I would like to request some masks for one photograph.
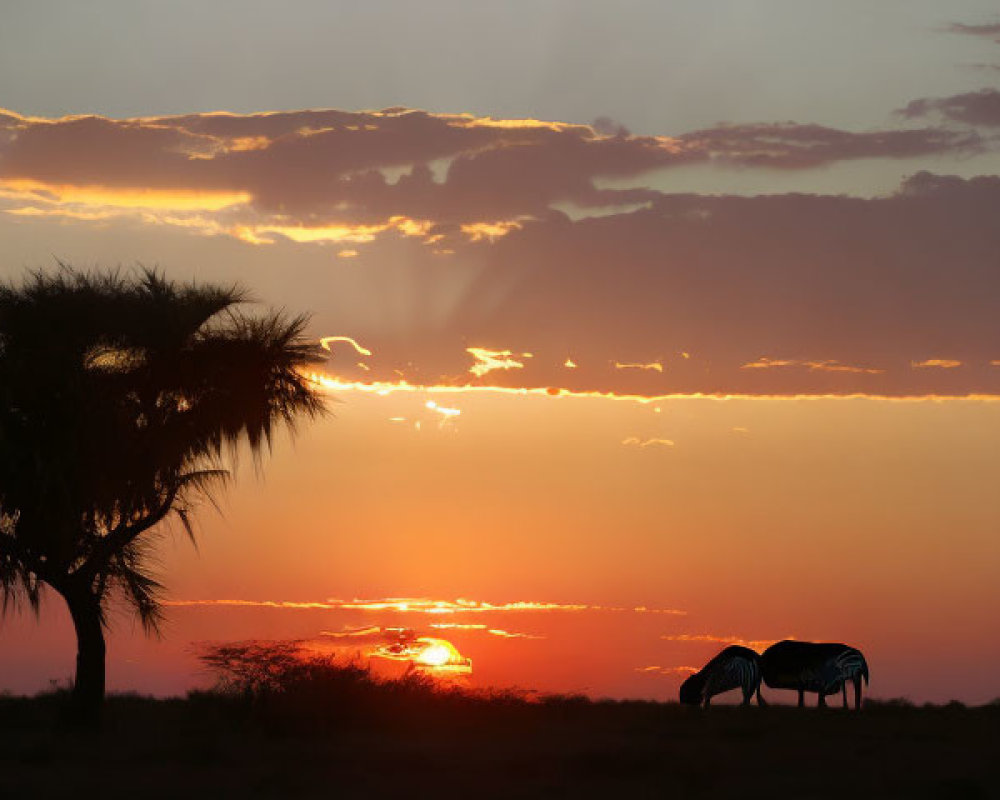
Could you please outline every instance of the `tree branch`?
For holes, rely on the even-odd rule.
[[[119,553],[140,535],[162,521],[170,512],[185,482],[182,478],[166,492],[158,506],[148,515],[130,524],[123,520],[106,536],[100,539],[83,563],[73,574],[91,579],[99,571],[100,567],[105,566],[115,554]]]

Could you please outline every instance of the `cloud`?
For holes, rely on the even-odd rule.
[[[693,643],[707,643],[728,645],[737,645],[749,648],[756,651],[761,652],[780,639],[760,640],[751,640],[736,636],[721,636],[713,634],[673,634],[660,636],[662,640],[674,642]],[[785,636],[785,639],[794,638]]]
[[[641,439],[638,437],[628,437],[620,443],[626,446],[635,446],[641,449],[653,446],[668,447],[674,447],[675,441],[663,438],[657,438]]]
[[[972,24],[956,23],[947,26],[946,30],[949,32],[973,36],[994,37],[1000,37],[1000,29],[1000,23]],[[994,41],[1000,42],[1000,38],[998,38]]]
[[[970,152],[984,146],[978,134],[938,128],[876,131],[856,133],[813,124],[790,123],[723,125],[682,135],[678,141],[695,151],[707,153],[710,158],[739,165],[785,169],[805,169],[847,160],[875,158],[910,158],[954,152]]]
[[[650,370],[662,373],[664,368],[661,362],[637,363],[624,363],[615,361],[613,365],[615,369],[622,370],[630,369],[643,370]]]
[[[443,348],[440,342],[470,337],[528,348],[535,357],[518,369],[491,372],[487,377],[496,386],[537,387],[651,396],[684,393],[735,394],[862,394],[885,396],[1000,393],[1000,379],[987,365],[995,358],[1000,326],[995,297],[1000,296],[1000,277],[992,267],[1000,247],[1000,229],[993,219],[1000,204],[1000,177],[963,178],[919,172],[888,196],[868,198],[795,194],[751,197],[666,195],[640,211],[574,221],[556,213],[534,221],[492,244],[462,248],[462,270],[476,279],[434,334],[435,346],[424,351],[414,336],[407,338],[408,359],[417,352],[428,385],[465,370],[460,347]],[[696,354],[670,363],[664,371],[613,368],[622,353],[647,354],[653,340],[658,348]],[[967,365],[964,370],[912,370],[911,365],[929,354],[942,353]],[[566,352],[588,353],[572,371],[564,368]],[[400,346],[386,341],[387,352]]]
[[[689,666],[671,666],[649,665],[648,666],[636,667],[635,671],[645,674],[663,676],[680,676],[684,677],[699,672],[700,668]]]
[[[924,360],[911,362],[911,367],[915,369],[933,368],[946,369],[953,369],[963,366],[961,361],[949,359],[926,359]]]
[[[161,222],[263,245],[281,240],[361,244],[396,233],[430,242],[449,240],[490,241],[505,236],[564,202],[583,208],[626,208],[650,202],[660,195],[643,184],[642,176],[653,170],[709,161],[790,169],[816,166],[857,158],[898,158],[969,151],[981,145],[975,133],[929,128],[855,133],[811,124],[787,123],[721,126],[676,136],[639,136],[602,117],[591,126],[534,120],[506,120],[403,109],[376,111],[311,110],[243,115],[201,114],[116,120],[93,115],[44,120],[0,111],[0,190],[70,216],[86,209],[142,209]],[[633,185],[617,189],[599,188],[600,179],[621,179]]]
[[[896,113],[910,119],[939,115],[949,120],[975,126],[992,127],[1000,127],[1000,91],[990,88],[985,88],[979,91],[964,93],[941,98],[924,98],[913,101]]]
[[[375,636],[381,636],[382,632],[382,628],[377,626],[366,626],[362,627],[349,627],[339,631],[321,631],[319,635],[323,637],[334,639],[358,639],[367,638]]]
[[[628,137],[631,133],[628,128],[607,116],[599,116],[591,124],[591,128],[598,134],[603,136]]]
[[[293,610],[341,610],[432,615],[514,613],[537,612],[622,612],[682,615],[687,612],[675,609],[662,608],[606,606],[583,603],[561,603],[541,601],[513,601],[497,603],[459,598],[455,600],[437,600],[429,598],[394,598],[341,600],[332,598],[324,601],[249,600],[239,599],[205,599],[191,600],[181,599],[164,601],[164,605],[175,607],[230,607],[267,608]],[[349,634],[356,629],[348,629]]]
[[[523,369],[524,363],[515,359],[515,355],[519,358],[532,358],[532,353],[515,354],[508,350],[493,350],[475,347],[470,347],[465,350],[474,357],[475,363],[469,368],[469,372],[477,377],[481,377],[495,370]]]
[[[681,394],[928,396],[1000,393],[1000,372],[990,367],[1000,332],[995,254],[1000,248],[1000,177],[966,178],[917,172],[891,194],[874,198],[796,194],[748,196],[668,194],[648,187],[650,171],[708,162],[793,169],[861,158],[898,158],[970,152],[983,145],[977,133],[934,127],[859,133],[796,123],[721,126],[675,136],[638,136],[609,127],[387,109],[380,111],[305,111],[247,115],[211,114],[115,120],[92,116],[47,120],[0,112],[0,206],[6,225],[39,225],[60,217],[77,225],[162,226],[276,248],[291,266],[298,249],[329,246],[332,254],[357,253],[356,262],[322,277],[331,290],[320,295],[288,265],[280,302],[316,309],[317,328],[352,338],[374,354],[360,366],[331,361],[329,385],[377,391],[471,383],[563,395],[654,397]],[[910,364],[944,352],[963,369],[913,369]],[[559,210],[563,202],[601,210],[601,215],[573,218]],[[468,347],[469,343],[502,343],[504,350]],[[663,362],[662,353],[694,354]]]
[[[831,372],[842,372],[860,374],[881,374],[886,370],[869,367],[845,364],[832,360],[815,361],[796,359],[773,359],[766,357],[762,357],[754,361],[741,365],[740,369],[769,369],[789,367],[800,367],[812,370]]]
[[[353,337],[337,335],[339,336],[326,336],[321,338],[319,343],[323,349],[332,352],[332,344],[339,342],[344,342],[348,344],[360,355],[371,356],[372,352],[359,344]]]
[[[70,191],[100,191],[110,200],[140,189],[149,196],[162,195],[156,204],[178,210],[168,202],[193,195],[214,195],[243,200],[228,232],[235,236],[240,226],[251,229],[243,240],[263,243],[276,233],[300,240],[365,241],[367,236],[389,229],[393,218],[452,226],[474,240],[498,236],[518,226],[517,217],[542,212],[559,200],[588,205],[631,203],[648,197],[644,190],[598,190],[592,181],[600,177],[630,177],[655,168],[702,157],[663,137],[604,136],[589,126],[531,120],[504,120],[401,109],[365,112],[311,111],[248,115],[213,114],[116,120],[95,116],[42,120],[6,113],[0,115],[0,181],[9,190],[25,193],[29,188],[57,203]],[[398,178],[390,181],[385,170],[398,170]],[[435,175],[434,164],[443,164],[443,175]],[[441,236],[422,229],[420,235]]]

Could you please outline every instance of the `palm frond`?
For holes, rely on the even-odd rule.
[[[37,606],[40,585],[39,564],[46,564],[46,580],[81,576],[101,598],[117,588],[152,632],[159,623],[158,584],[149,574],[156,524],[172,513],[193,541],[193,511],[199,498],[215,503],[215,490],[227,481],[227,460],[246,448],[259,465],[279,426],[294,430],[295,421],[324,413],[323,400],[303,375],[325,355],[306,335],[307,318],[278,311],[254,315],[244,306],[251,298],[242,288],[174,283],[156,269],[80,271],[62,263],[57,273],[30,272],[20,285],[0,284],[0,508],[17,517],[17,526],[0,531],[0,571],[0,588],[8,605],[19,598]]]

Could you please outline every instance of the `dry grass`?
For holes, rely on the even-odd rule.
[[[316,797],[565,797],[569,798],[836,797],[989,798],[1000,794],[1000,764],[994,755],[1000,736],[1000,703],[972,709],[957,705],[918,708],[903,702],[869,703],[861,713],[784,707],[695,709],[652,702],[592,702],[580,697],[539,697],[511,692],[490,693],[447,690],[416,674],[396,682],[381,682],[357,666],[291,659],[281,666],[252,674],[229,670],[219,689],[167,701],[120,694],[109,699],[104,730],[90,735],[61,730],[58,723],[62,694],[0,699],[0,797],[68,797],[81,796],[165,798]]]

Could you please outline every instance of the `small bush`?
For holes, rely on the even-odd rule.
[[[206,646],[198,658],[219,677],[214,691],[206,694],[223,696],[269,727],[285,728],[326,729],[420,725],[457,725],[490,713],[494,718],[543,704],[588,702],[585,698],[535,697],[532,693],[513,689],[472,689],[443,682],[415,668],[396,678],[381,678],[356,660],[348,661],[310,652],[299,643],[255,641]],[[197,694],[196,701],[205,702],[206,698]]]

